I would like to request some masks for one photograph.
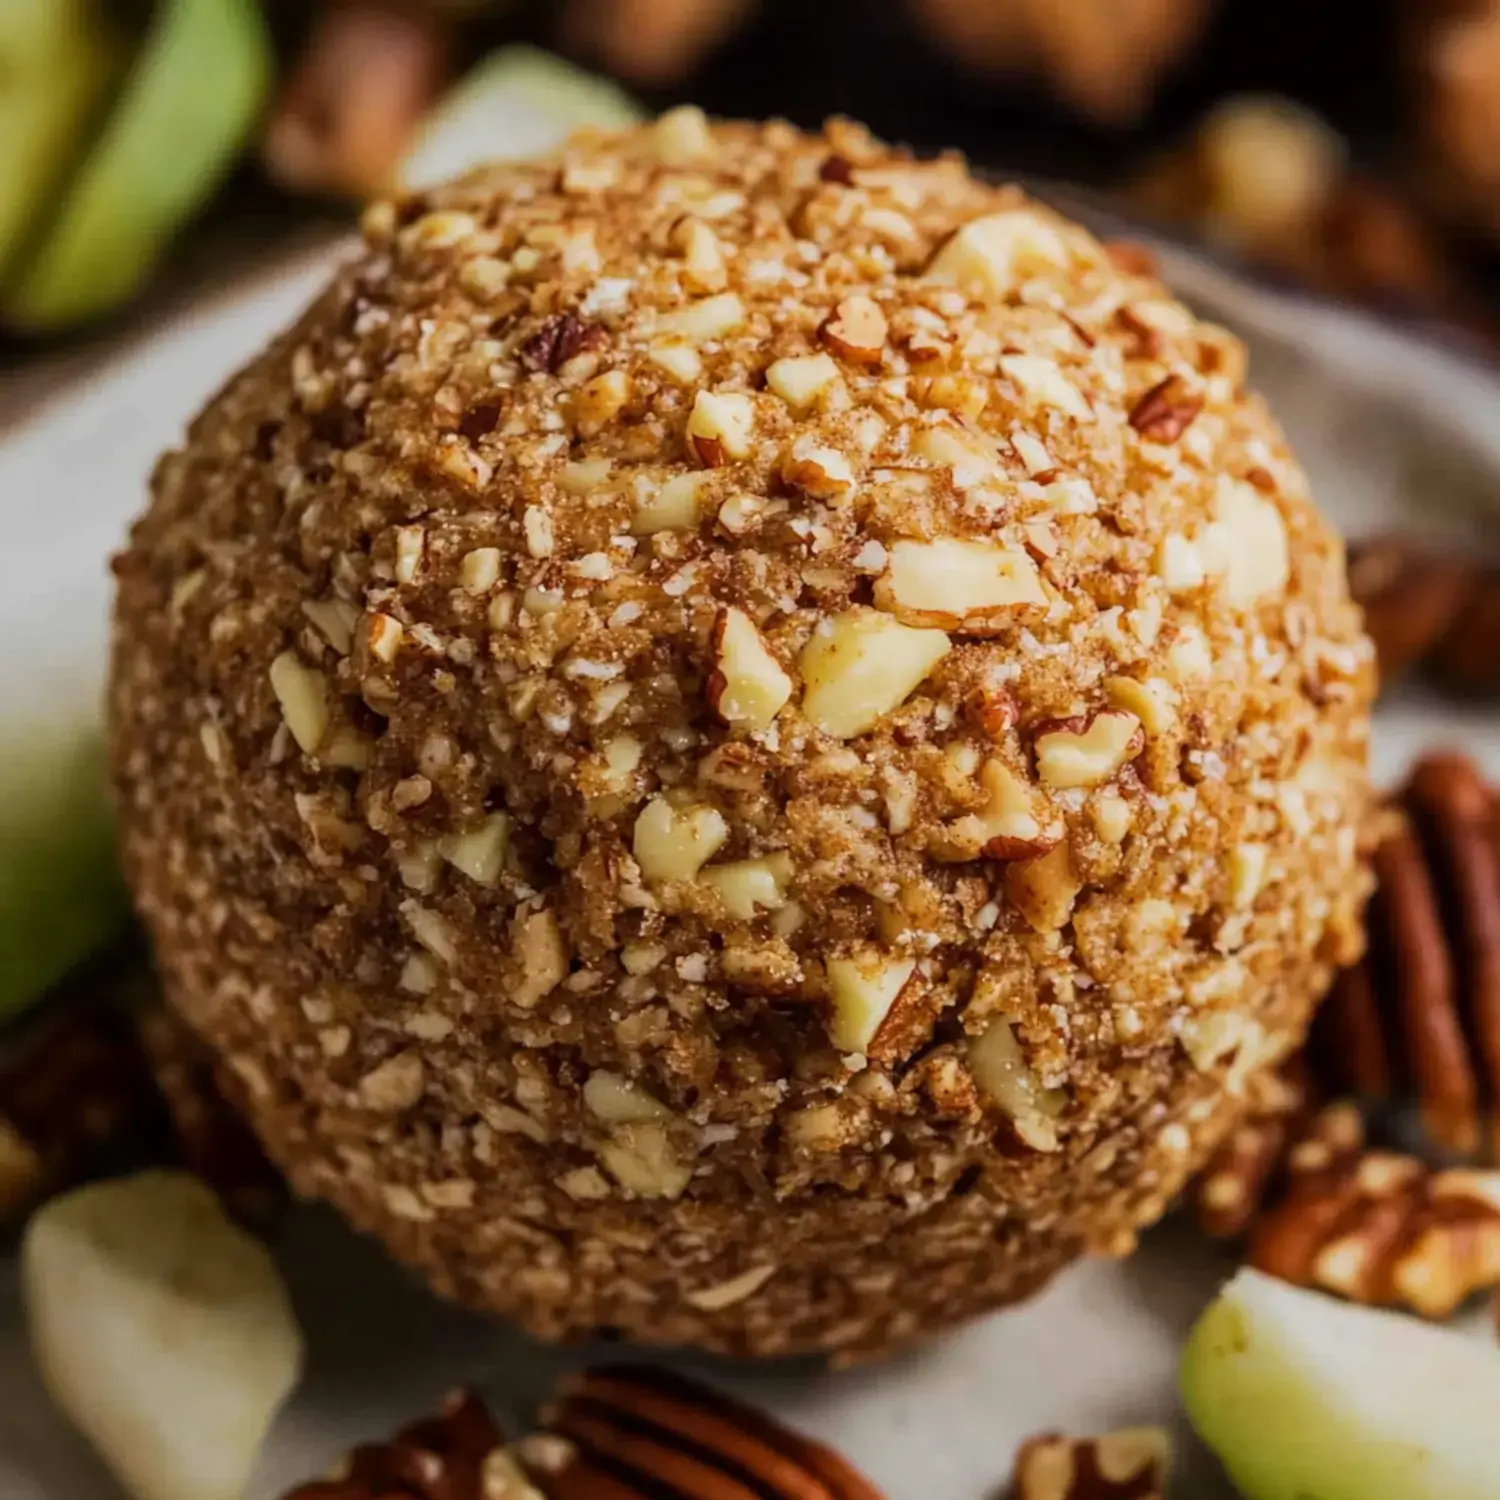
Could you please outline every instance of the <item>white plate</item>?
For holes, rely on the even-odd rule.
[[[1179,1225],[1167,1225],[1130,1263],[1081,1265],[1028,1306],[984,1320],[909,1357],[868,1371],[832,1376],[813,1368],[708,1367],[710,1373],[844,1449],[898,1500],[981,1500],[1002,1490],[1017,1442],[1040,1430],[1099,1431],[1128,1422],[1174,1421],[1173,1372],[1181,1337],[1231,1263]],[[142,501],[148,468],[213,388],[301,306],[327,270],[321,255],[216,306],[179,319],[80,391],[46,409],[0,448],[0,640],[0,715],[10,724],[60,697],[89,712],[102,678],[108,595],[106,560]],[[1399,520],[1485,544],[1497,523],[1481,509],[1500,488],[1500,386],[1475,366],[1338,309],[1250,287],[1185,257],[1168,256],[1168,275],[1204,309],[1254,335],[1253,372],[1289,426],[1326,507],[1350,530],[1371,530]],[[515,1428],[561,1368],[588,1356],[541,1349],[494,1325],[440,1305],[326,1214],[308,1209],[293,1220],[284,1255],[310,1338],[309,1379],[274,1431],[251,1500],[262,1500],[321,1470],[354,1441],[388,1432],[461,1380],[481,1384]],[[0,1264],[0,1492],[10,1500],[119,1500],[107,1476],[45,1402],[26,1358],[12,1266]],[[1442,737],[1470,746],[1500,773],[1500,724],[1478,711],[1411,697],[1382,711],[1375,744],[1377,774],[1393,778],[1418,746]],[[1203,1500],[1229,1495],[1210,1460],[1182,1433],[1181,1490]]]

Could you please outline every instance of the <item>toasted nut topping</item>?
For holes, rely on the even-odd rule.
[[[948,537],[929,542],[901,541],[891,547],[888,572],[875,584],[876,605],[893,613],[906,624],[936,627],[966,634],[992,634],[1014,621],[1015,610],[1048,605],[1034,563],[1024,552],[984,542]]]
[[[793,681],[769,650],[752,621],[740,609],[721,610],[713,635],[714,668],[707,682],[707,695],[712,708],[727,725],[753,735],[766,730],[792,695]]]
[[[330,716],[326,683],[321,672],[304,664],[294,651],[282,652],[272,663],[269,673],[272,689],[280,706],[283,719],[299,748],[306,754],[315,754],[327,731]]]
[[[822,392],[839,378],[838,367],[827,353],[787,357],[775,361],[766,372],[767,387],[794,409],[804,410],[812,406]]]
[[[1204,403],[1202,394],[1194,391],[1180,375],[1169,375],[1142,396],[1129,415],[1129,423],[1148,441],[1165,444],[1177,441],[1200,413]]]
[[[495,884],[501,873],[508,848],[511,824],[507,814],[497,812],[488,816],[467,832],[445,838],[439,846],[442,857],[463,873],[481,885],[490,886]]]
[[[879,1029],[915,972],[915,960],[893,960],[878,950],[871,950],[857,958],[829,960],[827,967],[832,999],[832,1015],[829,1029],[830,1039],[841,1052],[862,1055],[868,1051]]]
[[[1145,744],[1140,719],[1133,713],[1120,710],[1103,710],[1086,720],[1068,722],[1066,726],[1040,734],[1036,741],[1037,770],[1042,782],[1056,788],[1087,787],[1111,779],[1125,763],[1139,754]]]
[[[1004,880],[1006,894],[1014,907],[1034,930],[1044,934],[1058,931],[1067,923],[1082,884],[1073,868],[1068,844],[1063,841],[1043,856],[1010,864],[1006,869]]]
[[[754,1267],[730,1279],[702,1289],[684,1292],[684,1298],[691,1305],[705,1312],[718,1312],[744,1301],[761,1289],[775,1273],[777,1268],[773,1263]]]
[[[1037,400],[1082,421],[1092,419],[1093,412],[1084,396],[1055,362],[1042,356],[1028,355],[1004,355],[1000,361],[1001,370],[1025,392]]]
[[[1061,827],[1050,821],[1044,824],[1037,815],[1031,790],[998,758],[989,759],[980,771],[980,780],[988,799],[983,811],[959,818],[945,829],[933,852],[938,859],[962,861],[982,856],[1002,860],[1031,860],[1050,851],[1061,840]]]
[[[851,738],[869,730],[883,715],[902,705],[952,645],[941,630],[913,629],[875,610],[857,607],[821,623],[802,652],[799,665],[805,686],[802,712],[816,727],[838,738]]]
[[[651,363],[674,379],[685,385],[691,385],[701,377],[703,365],[702,357],[692,344],[677,338],[672,338],[655,342],[650,348],[647,356]]]
[[[465,555],[460,566],[460,584],[466,592],[476,595],[481,595],[489,591],[499,579],[501,566],[501,554],[499,548],[485,547],[472,550]]]
[[[662,114],[651,129],[651,145],[657,158],[668,167],[681,167],[713,159],[717,150],[706,116],[699,107],[684,104]]]
[[[584,1098],[591,1112],[600,1120],[613,1125],[632,1124],[669,1119],[672,1113],[642,1086],[610,1071],[594,1070],[584,1084]]]
[[[1134,714],[1140,721],[1147,734],[1154,736],[1169,731],[1176,722],[1175,695],[1169,684],[1158,678],[1151,678],[1144,681],[1124,676],[1108,678],[1104,685],[1106,693],[1114,706]]]
[[[1035,1438],[1024,1444],[1018,1455],[1012,1489],[1014,1500],[1166,1500],[1171,1443],[1165,1430],[1154,1428],[1124,1429],[1095,1438],[1070,1439],[1056,1434]]]
[[[1033,212],[1022,210],[1007,210],[978,218],[963,226],[943,245],[926,270],[929,278],[953,282],[965,291],[988,297],[1002,296],[1030,275],[1061,269],[1069,263],[1069,250],[1060,233]]]
[[[750,451],[755,415],[753,398],[746,394],[698,391],[686,430],[699,459],[707,467],[718,467],[729,461],[746,457]]]
[[[848,458],[837,450],[824,446],[799,446],[783,464],[783,477],[796,488],[819,498],[836,498],[846,494],[855,486],[856,478]]]
[[[370,1109],[389,1112],[401,1112],[414,1107],[420,1100],[425,1089],[425,1067],[418,1052],[409,1050],[398,1053],[377,1066],[360,1080],[359,1090],[362,1102]]]
[[[573,413],[580,434],[587,437],[597,434],[621,412],[630,399],[632,387],[629,375],[624,370],[613,370],[599,375],[588,381],[577,391],[573,403]]]
[[[631,522],[632,535],[647,536],[663,531],[692,530],[699,524],[702,493],[710,476],[702,473],[677,474],[655,488],[647,487],[639,492]]]
[[[677,337],[695,344],[720,339],[737,329],[744,322],[745,310],[740,298],[735,293],[726,292],[702,300],[658,319],[656,327],[660,335]]]
[[[1244,607],[1284,593],[1290,576],[1289,544],[1284,522],[1276,505],[1247,483],[1222,480],[1217,493],[1214,522],[1204,529],[1198,544],[1208,572],[1222,576],[1225,593],[1231,602]]]
[[[992,1021],[984,1032],[969,1041],[967,1054],[969,1068],[984,1095],[1010,1118],[1019,1138],[1034,1150],[1051,1153],[1060,1147],[1055,1120],[1067,1101],[1063,1090],[1044,1088],[1026,1062],[1014,1033],[1014,1023],[1003,1016]]]
[[[700,879],[718,892],[729,914],[739,920],[752,920],[759,911],[777,911],[785,904],[793,870],[790,855],[781,852],[764,857],[709,866],[701,871]]]
[[[665,1127],[659,1122],[647,1121],[637,1124],[627,1124],[616,1127],[608,1143],[598,1150],[599,1159],[621,1187],[641,1197],[677,1198],[691,1181],[691,1167],[681,1163],[674,1153]]]
[[[914,446],[916,454],[933,463],[951,467],[955,486],[961,490],[998,477],[1000,472],[997,456],[987,439],[978,433],[949,426],[923,429],[917,436]]]
[[[645,878],[652,882],[691,880],[727,839],[728,827],[722,815],[710,806],[699,804],[678,809],[661,796],[647,804],[636,820],[633,837],[633,852]]]
[[[726,284],[727,272],[720,242],[711,228],[700,220],[691,217],[681,220],[673,229],[670,239],[672,247],[682,255],[684,280],[698,292],[720,292]]]
[[[1243,841],[1232,850],[1230,858],[1230,900],[1235,907],[1245,907],[1253,904],[1263,885],[1268,861],[1268,848],[1263,844]]]
[[[851,296],[841,301],[834,312],[822,325],[819,331],[821,339],[840,356],[852,362],[866,364],[878,364],[882,357],[888,330],[887,320],[878,303],[866,296]]]

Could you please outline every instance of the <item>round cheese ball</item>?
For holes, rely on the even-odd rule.
[[[302,1193],[327,1198],[450,1295],[556,1338],[598,1330],[742,1353],[873,1352],[1030,1292],[1080,1252],[1123,1253],[1237,1118],[1258,1078],[1297,1044],[1333,969],[1357,944],[1372,654],[1346,593],[1342,550],[1246,376],[1242,346],[1175,303],[1140,261],[948,158],[918,162],[843,122],[806,136],[783,124],[713,126],[686,109],[630,134],[577,138],[555,159],[498,166],[366,214],[364,248],[298,322],[219,393],[156,472],[151,503],[120,562],[111,720],[125,864],[173,1003],[219,1054],[265,1144]]]

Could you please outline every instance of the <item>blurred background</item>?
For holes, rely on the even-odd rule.
[[[721,115],[782,115],[807,124],[843,112],[919,149],[956,145],[986,168],[1079,185],[1131,219],[1174,227],[1287,280],[1445,324],[1484,346],[1500,337],[1500,0],[356,0],[0,0],[0,368],[17,369],[50,351],[144,324],[162,307],[255,262],[348,225],[367,196],[482,155],[534,150],[551,130],[692,100]]]

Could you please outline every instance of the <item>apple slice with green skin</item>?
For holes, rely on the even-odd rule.
[[[69,729],[63,724],[0,725],[0,1022],[23,1009],[122,930],[128,917],[127,901],[117,866],[102,744],[97,727]]]
[[[1500,1495],[1500,1352],[1450,1329],[1422,1323],[1406,1315],[1355,1306],[1243,1269],[1202,1317],[1185,1345],[1180,1374],[1182,1395],[1195,1429],[1219,1457],[1245,1500],[1496,1500]]]
[[[229,1219],[215,1194],[197,1178],[182,1172],[151,1172],[81,1188],[45,1205],[28,1224],[21,1252],[22,1294],[33,1354],[50,1395],[86,1436],[134,1500],[240,1500],[269,1424],[297,1381],[302,1363],[302,1341],[283,1282],[267,1247]]]
[[[87,133],[123,60],[119,41],[107,31],[97,0],[6,0],[0,7],[0,161],[0,278],[19,257],[37,226],[65,188],[68,171],[85,146]]]
[[[5,321],[25,331],[50,331],[100,315],[127,300],[145,279],[171,235],[214,190],[255,125],[271,76],[271,46],[257,0],[160,0],[153,22],[107,121],[78,170],[54,218],[37,239],[0,303]]]
[[[488,160],[536,155],[555,148],[574,130],[587,126],[608,130],[623,129],[641,120],[644,112],[618,84],[583,71],[560,58],[526,45],[504,47],[478,63],[429,114],[399,171],[399,186],[414,191],[460,174]]]

